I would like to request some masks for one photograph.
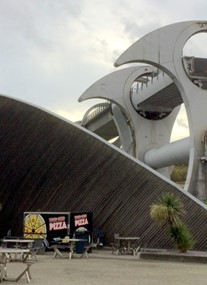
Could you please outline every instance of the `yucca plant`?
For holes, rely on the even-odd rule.
[[[185,214],[184,208],[181,202],[171,193],[166,193],[162,195],[162,196],[156,204],[152,204],[150,213],[152,218],[159,223],[163,224],[161,223],[168,222],[170,225],[175,224],[179,224],[180,222],[180,217]]]
[[[169,228],[169,233],[170,237],[174,240],[178,249],[183,252],[187,251],[187,249],[192,249],[193,243],[193,239],[186,226],[181,222],[181,218],[185,213],[183,205],[179,200],[179,199],[174,196],[174,194],[170,193],[166,193],[162,195],[163,196],[159,199],[158,203],[152,204],[150,207],[150,214],[152,218],[153,219],[160,224],[168,224]]]
[[[173,225],[173,226],[169,228],[169,233],[171,238],[173,238],[176,244],[178,250],[182,252],[186,252],[188,249],[192,249],[194,244],[194,242],[192,236],[188,230],[185,224],[181,223],[178,225]]]

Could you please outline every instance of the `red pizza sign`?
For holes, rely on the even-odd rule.
[[[65,217],[63,216],[59,217],[55,217],[49,218],[49,230],[58,230],[67,229],[66,220],[65,222]]]
[[[77,227],[87,225],[89,224],[87,216],[87,214],[81,214],[83,215],[78,215],[74,216],[75,222],[75,227]]]

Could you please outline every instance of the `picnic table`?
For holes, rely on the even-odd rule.
[[[30,283],[31,277],[30,268],[33,263],[34,262],[29,261],[28,259],[30,252],[30,250],[28,249],[12,248],[0,248],[0,281],[2,282],[3,280],[10,281],[18,281],[25,275],[27,279],[27,282]],[[17,261],[21,262],[26,265],[26,266],[23,271],[22,270],[16,278],[10,278],[6,275],[8,275],[7,268],[7,263],[11,261]],[[19,256],[19,258],[16,257]],[[14,254],[14,258],[13,256]]]
[[[85,242],[88,240],[84,239],[72,238],[68,238],[65,240],[61,240],[58,244],[54,245],[53,246],[54,252],[55,250],[54,257],[58,257],[57,256],[61,258],[64,258],[64,255],[60,252],[59,248],[60,249],[67,246],[69,250],[69,259],[71,259],[72,258],[74,254],[74,250],[75,248],[76,242]]]
[[[19,248],[26,247],[28,248],[33,246],[34,240],[32,239],[4,239],[2,240],[3,246],[4,246],[9,248],[12,247],[13,244],[15,248]]]
[[[140,243],[139,245],[140,237],[136,237],[124,236],[115,235],[115,240],[119,241],[119,247],[117,251],[117,252],[121,251],[123,254],[132,253],[134,255],[136,255],[138,252],[140,248]]]

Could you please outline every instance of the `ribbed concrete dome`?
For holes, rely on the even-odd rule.
[[[172,183],[164,180],[160,176],[101,139],[75,124],[65,121],[37,108],[0,95],[0,188],[0,202],[2,206],[0,217],[0,237],[5,235],[10,228],[13,235],[22,235],[23,211],[92,211],[94,216],[94,227],[102,228],[106,234],[106,243],[112,242],[114,233],[119,233],[123,235],[139,235],[148,247],[163,248],[171,248],[173,245],[166,234],[166,231],[152,221],[149,214],[149,207],[164,192],[175,192],[185,206],[187,214],[185,220],[196,241],[195,249],[206,250],[207,218],[206,207],[192,196],[185,193]]]

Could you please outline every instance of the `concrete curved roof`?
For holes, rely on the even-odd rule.
[[[2,207],[0,217],[0,236],[5,236],[8,229],[12,229],[12,235],[22,235],[23,211],[92,211],[94,216],[94,227],[102,228],[106,234],[106,243],[112,242],[114,233],[118,232],[122,235],[137,235],[141,236],[143,243],[150,247],[159,248],[171,248],[173,245],[164,230],[151,220],[149,213],[149,207],[165,191],[176,193],[184,204],[187,213],[185,220],[191,231],[196,241],[195,249],[206,249],[206,241],[207,225],[205,221],[207,217],[206,207],[190,194],[184,192],[175,185],[118,149],[92,133],[77,125],[63,120],[35,107],[4,96],[0,96],[0,188],[0,203]]]

